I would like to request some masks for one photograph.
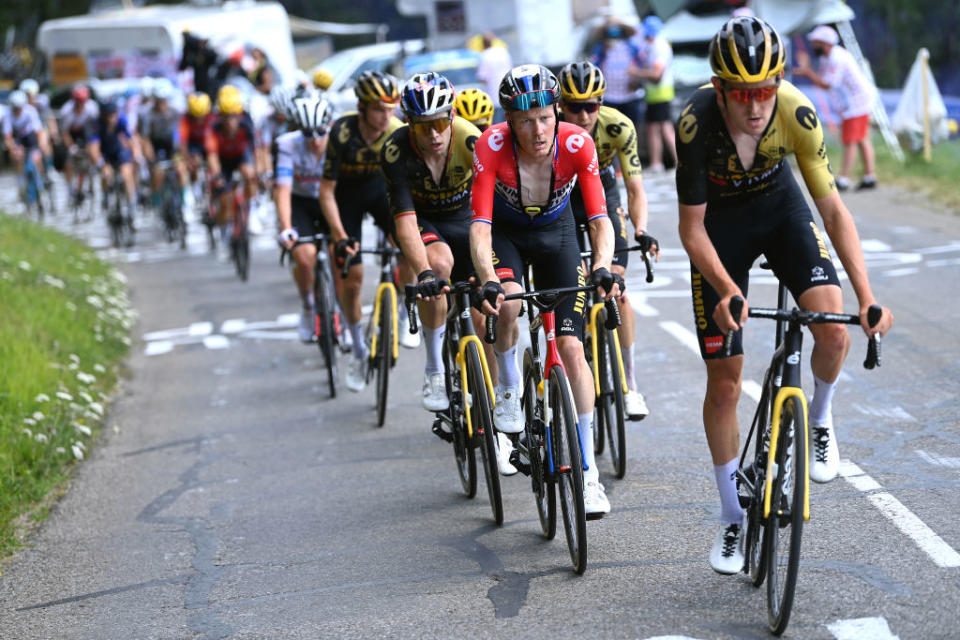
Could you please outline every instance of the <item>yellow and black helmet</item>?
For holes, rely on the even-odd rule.
[[[355,88],[355,93],[358,99],[363,102],[370,102],[397,103],[400,97],[397,82],[391,75],[377,70],[368,70],[359,75]]]
[[[597,97],[602,98],[606,91],[606,82],[602,72],[597,66],[588,61],[581,61],[568,64],[562,68],[559,78],[561,95],[564,100],[571,101],[582,101]]]
[[[218,92],[217,101],[217,106],[220,113],[227,115],[240,115],[243,111],[243,99],[239,89],[232,85],[223,85]]]
[[[766,22],[758,18],[745,16],[729,19],[710,42],[709,57],[713,73],[722,80],[749,83],[759,82],[777,76],[783,71],[785,62],[785,52],[783,42],[775,29]]]
[[[492,124],[494,112],[494,105],[490,97],[483,91],[477,88],[466,88],[458,93],[454,101],[454,106],[458,116],[462,117],[474,124],[488,126]]]
[[[195,92],[188,95],[187,102],[188,112],[190,116],[197,118],[205,117],[211,111],[211,102],[210,97],[205,93],[199,92]]]
[[[330,71],[322,67],[315,70],[312,77],[314,87],[322,91],[328,90],[334,81],[334,77]]]

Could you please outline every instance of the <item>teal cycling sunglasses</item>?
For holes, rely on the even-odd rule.
[[[552,90],[544,89],[521,93],[513,97],[510,103],[512,110],[522,111],[537,107],[545,107],[554,104],[557,100],[556,92]]]

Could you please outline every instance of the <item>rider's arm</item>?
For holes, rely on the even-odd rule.
[[[406,169],[406,162],[401,159],[401,155],[396,137],[392,135],[383,146],[380,156],[380,164],[384,175],[390,210],[394,220],[396,240],[401,250],[417,275],[431,268],[425,247],[418,228],[416,212],[409,186],[410,177]]]
[[[624,181],[626,187],[628,207],[628,214],[634,227],[637,232],[644,232],[647,230],[649,214],[648,202],[643,184],[642,178],[638,177],[632,178],[625,178]]]
[[[493,130],[487,129],[476,144],[473,165],[473,181],[471,195],[471,215],[470,238],[471,258],[481,284],[489,281],[500,282],[493,264],[492,237],[493,196],[496,181],[498,144],[502,144],[502,134],[496,133],[500,137],[497,144],[492,144]]]
[[[582,146],[576,152],[576,165],[579,182],[583,198],[591,244],[594,254],[593,270],[601,268],[610,269],[612,260],[614,247],[613,227],[608,215],[604,189],[599,176],[597,156],[592,138],[586,137]]]
[[[221,173],[221,167],[218,153],[219,149],[217,138],[212,125],[209,125],[204,132],[204,145],[207,153],[208,171],[208,175],[214,179],[218,179]]]
[[[499,282],[493,263],[492,238],[492,226],[486,222],[474,220],[470,228],[470,244],[472,261],[480,282],[484,283],[490,281]]]
[[[339,209],[335,197],[336,181],[322,178],[320,182],[319,191],[319,201],[325,219],[331,231],[331,235],[335,244],[348,237],[341,220]]]
[[[287,184],[277,184],[275,191],[275,201],[279,226],[281,231],[292,228],[291,198],[292,194],[292,186]]]
[[[736,328],[730,318],[728,307],[730,298],[735,295],[744,296],[725,268],[706,230],[704,222],[706,211],[706,203],[697,205],[679,205],[679,231],[680,239],[691,261],[708,282],[718,293],[720,301],[716,308],[722,309],[723,323],[718,320],[718,324],[724,331]]]
[[[403,254],[417,275],[431,268],[429,262],[425,246],[420,235],[415,212],[411,212],[394,217],[396,240]]]

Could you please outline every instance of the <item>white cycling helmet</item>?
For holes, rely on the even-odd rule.
[[[153,97],[158,99],[171,100],[176,89],[173,84],[169,79],[162,77],[154,79],[153,90]]]
[[[36,80],[31,78],[28,78],[23,80],[20,84],[19,89],[25,93],[29,96],[36,96],[39,92],[39,84]]]
[[[312,97],[293,99],[294,120],[300,130],[312,134],[325,134],[328,129],[333,118],[333,112],[330,103],[324,99]]]
[[[454,107],[455,91],[453,85],[443,76],[434,72],[430,72],[414,74],[401,91],[401,108],[408,118],[416,116],[420,117],[449,112]]]
[[[23,108],[27,103],[27,96],[25,92],[21,90],[15,90],[9,94],[8,100],[12,108]]]
[[[145,98],[152,98],[154,90],[155,84],[154,78],[149,76],[145,76],[140,79],[139,86],[140,94]]]

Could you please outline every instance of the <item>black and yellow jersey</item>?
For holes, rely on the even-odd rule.
[[[720,110],[714,88],[710,84],[699,88],[688,100],[676,125],[676,141],[678,157],[676,183],[679,202],[686,205],[708,204],[708,208],[739,204],[758,195],[772,193],[784,189],[784,174],[790,171],[785,158],[793,152],[812,198],[816,199],[831,194],[836,188],[826,151],[822,127],[811,101],[788,81],[782,81],[777,95],[773,114],[758,143],[753,166],[748,170],[743,167]]]
[[[381,175],[380,160],[380,151],[387,138],[397,129],[403,125],[402,121],[392,115],[386,131],[375,141],[368,144],[361,135],[358,122],[359,114],[353,111],[337,119],[332,126],[323,171],[323,178],[340,182],[361,183],[374,179],[379,179]]]
[[[453,121],[451,140],[445,165],[438,185],[417,149],[409,126],[403,126],[393,132],[383,145],[381,153],[381,164],[386,181],[391,212],[395,217],[413,213],[430,218],[461,219],[469,221],[474,149],[480,134],[479,129],[464,118],[455,117]]]
[[[619,155],[621,169],[624,179],[641,177],[641,164],[638,151],[638,140],[634,124],[630,119],[614,108],[600,105],[597,122],[590,133],[595,142],[601,177],[605,190],[615,185],[615,177],[613,163],[615,156]]]

